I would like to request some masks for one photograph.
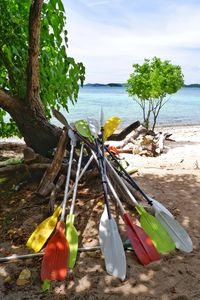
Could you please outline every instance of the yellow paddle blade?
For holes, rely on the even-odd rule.
[[[105,122],[104,127],[104,139],[107,140],[107,138],[111,136],[118,126],[121,120],[119,119],[121,118],[116,117],[112,117],[110,118]]]
[[[60,207],[58,207],[53,214],[53,215],[44,220],[43,222],[39,224],[29,238],[26,244],[26,246],[30,247],[31,248],[36,252],[39,252],[42,248],[45,243],[53,231],[55,227],[59,216],[62,210],[62,208]]]
[[[66,236],[69,246],[69,250],[68,267],[72,270],[75,264],[78,251],[78,233],[74,225],[73,226],[75,215],[73,214],[69,215],[67,215],[66,222]]]

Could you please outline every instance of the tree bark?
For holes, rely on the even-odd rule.
[[[35,152],[45,156],[47,156],[51,150],[57,146],[61,132],[61,129],[49,123],[45,117],[41,118],[41,114],[35,114],[33,110],[28,106],[24,105],[23,100],[11,95],[4,90],[0,89],[0,107],[9,113],[12,118],[16,123],[21,134],[24,138],[26,144],[34,150]]]
[[[25,99],[19,99],[18,97],[10,95],[7,91],[0,89],[0,107],[9,113],[12,118],[16,123],[18,128],[26,143],[30,147],[36,152],[45,156],[48,156],[52,149],[56,147],[62,130],[49,123],[45,115],[43,106],[40,99],[39,78],[39,65],[38,61],[39,57],[40,26],[41,12],[43,0],[32,0],[29,17],[29,57],[27,65],[27,91]]]
[[[40,38],[40,34],[41,12],[42,8],[43,0],[33,0],[30,8],[29,19],[29,48],[28,53],[27,76],[27,93],[26,100],[30,108],[37,114],[41,115],[41,117],[45,117],[44,110],[40,99],[39,90],[39,54]]]

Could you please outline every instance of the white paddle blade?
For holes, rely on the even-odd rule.
[[[100,129],[98,121],[94,118],[92,117],[88,117],[87,119],[89,127],[91,134],[95,137],[93,138],[97,138],[99,133]]]
[[[126,258],[122,241],[120,237],[116,223],[113,219],[107,219],[106,225],[107,229],[107,235],[103,244],[104,245],[104,249],[105,265],[107,273],[122,280],[124,280],[126,276]]]
[[[176,246],[176,248],[182,251],[189,253],[193,250],[193,244],[190,237],[184,228],[173,218],[167,214],[163,211],[158,210],[154,213],[156,217],[167,231],[173,240]]]
[[[153,198],[149,197],[153,204],[152,206],[156,212],[158,209],[158,211],[162,211],[164,212],[172,218],[174,218],[174,217],[168,209],[163,205],[159,202]]]
[[[103,255],[104,253],[104,244],[108,234],[107,229],[108,225],[107,223],[108,219],[108,215],[106,206],[104,206],[104,210],[102,215],[101,216],[101,217],[99,225],[99,241],[102,253]]]

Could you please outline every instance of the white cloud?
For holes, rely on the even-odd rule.
[[[92,2],[85,4],[89,7],[90,7],[102,5],[107,4],[113,1],[106,0],[104,1],[95,1],[97,2],[91,1]]]
[[[148,12],[137,14],[131,12],[127,9],[125,20],[121,20],[116,24],[116,15],[112,25],[112,15],[109,22],[101,22],[100,16],[97,20],[88,17],[84,11],[76,11],[67,7],[69,39],[69,54],[85,64],[86,68],[86,82],[122,82],[126,81],[131,71],[131,65],[135,62],[142,62],[144,58],[149,58],[156,56],[170,60],[175,64],[180,64],[184,73],[186,82],[199,82],[200,76],[200,71],[198,66],[200,59],[200,35],[199,30],[200,10],[200,6],[184,5],[175,6],[173,3],[164,13],[157,14],[153,12],[149,13]],[[106,5],[109,1],[91,1],[86,5]]]

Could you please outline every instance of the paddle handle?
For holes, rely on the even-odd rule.
[[[104,147],[109,154],[112,158],[117,164],[126,176],[126,177],[122,175],[127,181],[128,178],[128,181],[135,189],[141,193],[141,194],[145,199],[148,203],[148,204],[153,205],[153,204],[152,200],[148,197],[135,181],[133,179],[129,174],[123,167],[119,162],[115,156],[108,148],[105,144]]]
[[[74,185],[74,189],[73,193],[72,202],[70,210],[70,215],[72,215],[74,211],[75,202],[76,198],[78,185],[79,177],[81,166],[83,154],[84,144],[82,144],[81,147],[78,163],[77,169],[75,182]]]
[[[130,197],[131,201],[135,204],[133,205],[138,205],[138,202],[137,201],[127,187],[120,177],[115,170],[109,161],[106,158],[106,162],[112,171],[115,177],[124,189],[129,197]]]

